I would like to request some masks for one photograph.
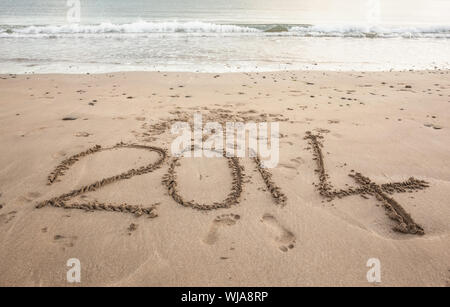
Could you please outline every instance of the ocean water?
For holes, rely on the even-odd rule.
[[[395,70],[418,69],[450,69],[450,0],[224,0],[0,0],[0,73],[72,73],[124,71],[176,71],[209,72],[299,70]]]

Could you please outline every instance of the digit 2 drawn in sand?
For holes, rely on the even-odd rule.
[[[326,171],[324,164],[324,160],[322,150],[323,145],[321,141],[324,137],[319,134],[315,135],[310,132],[307,132],[305,139],[309,140],[317,165],[316,171],[319,177],[319,182],[316,186],[322,196],[326,198],[330,201],[336,198],[341,198],[354,195],[359,195],[367,199],[366,194],[374,196],[377,200],[381,202],[386,210],[389,217],[398,223],[393,230],[403,233],[425,235],[424,229],[418,224],[414,220],[396,200],[388,196],[388,194],[409,192],[422,190],[429,187],[426,181],[416,179],[412,177],[406,181],[382,184],[380,185],[373,182],[368,178],[359,173],[352,173],[348,175],[355,180],[359,187],[352,187],[345,190],[336,190],[329,181],[329,176]]]
[[[122,148],[129,148],[146,150],[158,153],[159,159],[155,162],[139,168],[126,171],[118,175],[109,177],[88,185],[37,204],[36,208],[42,208],[46,206],[50,206],[67,209],[79,209],[89,211],[97,210],[110,211],[129,213],[139,216],[146,214],[150,217],[156,217],[155,209],[155,205],[145,208],[135,205],[122,204],[118,205],[108,204],[95,201],[80,203],[67,203],[73,198],[89,192],[97,190],[109,184],[152,172],[161,167],[166,159],[167,155],[165,150],[157,147],[132,144],[119,143],[107,149],[97,145],[90,149],[70,157],[60,163],[48,177],[48,185],[52,185],[58,178],[64,175],[64,172],[82,158],[102,151],[107,151]]]

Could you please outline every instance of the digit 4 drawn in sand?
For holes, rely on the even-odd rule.
[[[325,169],[322,149],[323,145],[322,142],[323,136],[319,134],[315,135],[308,131],[305,138],[309,141],[313,151],[314,159],[317,163],[317,167],[316,171],[319,177],[319,182],[316,186],[322,196],[326,198],[330,201],[336,198],[341,198],[354,195],[359,195],[367,199],[367,195],[371,195],[381,202],[386,210],[389,217],[398,223],[393,230],[403,233],[425,235],[424,229],[419,225],[413,219],[397,201],[389,196],[389,194],[410,192],[422,190],[428,188],[429,184],[425,181],[416,179],[412,177],[407,180],[408,181],[381,184],[377,184],[373,182],[368,178],[359,173],[352,172],[349,176],[353,178],[359,187],[352,187],[345,190],[341,189],[339,190],[335,189],[329,181],[329,176]]]

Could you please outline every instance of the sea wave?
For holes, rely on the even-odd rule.
[[[70,24],[57,26],[53,25],[43,26],[33,26],[2,29],[2,33],[11,34],[81,34],[112,33],[242,33],[259,32],[259,30],[254,28],[235,25],[218,24],[201,22],[151,22],[139,21],[134,23],[122,24],[103,23],[96,25]]]
[[[372,38],[381,37],[379,38],[396,37],[412,38],[421,37],[450,38],[450,25],[432,25],[410,26],[386,26],[363,24],[351,25],[353,24],[342,24],[340,25],[332,24],[326,25],[314,25],[306,27],[302,26],[294,26],[288,30],[291,33],[296,33],[303,36],[316,36],[339,37],[365,37]]]
[[[197,35],[202,34],[212,34],[216,35],[227,34],[237,35],[242,34],[280,35],[287,36],[316,37],[349,37],[384,38],[393,37],[416,38],[424,37],[443,38],[450,38],[450,25],[393,26],[385,26],[361,24],[349,24],[307,25],[248,25],[207,23],[198,21],[184,22],[153,22],[140,21],[132,23],[122,24],[103,23],[95,25],[74,24],[60,25],[10,26],[0,26],[0,37],[38,37],[55,38],[74,34],[87,35],[104,34],[108,35],[121,34],[165,34],[176,33]]]

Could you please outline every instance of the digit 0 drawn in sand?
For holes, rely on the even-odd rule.
[[[167,187],[169,195],[179,204],[185,207],[189,207],[193,209],[202,210],[210,210],[224,208],[229,208],[239,202],[242,191],[242,186],[244,174],[243,173],[243,167],[239,163],[239,159],[234,157],[226,157],[223,151],[223,156],[227,159],[228,165],[231,171],[232,178],[232,184],[231,191],[226,198],[226,199],[220,202],[216,202],[210,205],[206,204],[200,204],[192,200],[187,202],[179,193],[177,189],[178,183],[175,168],[180,165],[178,157],[173,158],[170,163],[168,173],[163,178],[162,183]]]
[[[224,226],[230,226],[235,225],[238,220],[240,219],[240,215],[230,214],[222,214],[224,215],[217,216],[214,220],[207,235],[203,241],[208,245],[212,245],[216,243],[218,239],[218,233],[220,228]]]
[[[36,204],[36,208],[42,208],[48,206],[67,209],[77,209],[91,211],[95,210],[128,213],[134,214],[136,216],[147,215],[152,218],[158,216],[155,212],[155,205],[145,208],[141,206],[124,204],[118,205],[110,204],[94,201],[79,203],[69,203],[69,201],[75,197],[97,190],[107,185],[123,180],[129,179],[133,177],[150,173],[160,168],[166,159],[167,155],[166,151],[158,147],[132,144],[119,143],[111,147],[102,148],[99,144],[90,149],[70,157],[60,163],[48,177],[48,185],[52,185],[58,178],[64,175],[67,170],[81,158],[103,151],[107,151],[122,148],[129,148],[146,150],[158,153],[159,159],[155,162],[139,168],[129,170],[118,175],[109,177],[64,194]]]
[[[265,214],[262,218],[262,222],[273,232],[274,236],[274,240],[278,247],[282,252],[286,252],[290,249],[294,249],[295,245],[296,236],[290,231],[285,228],[273,215],[269,214]]]
[[[359,195],[366,199],[368,194],[374,197],[383,204],[389,218],[390,218],[398,223],[393,229],[398,232],[408,234],[425,235],[424,229],[418,224],[414,220],[396,200],[389,196],[389,194],[410,192],[422,190],[428,188],[429,184],[425,181],[416,179],[412,177],[406,181],[382,184],[377,184],[373,182],[368,178],[359,173],[353,173],[349,174],[359,186],[349,188],[346,190],[341,189],[339,190],[335,189],[329,181],[329,176],[326,171],[322,150],[323,145],[322,142],[323,136],[319,134],[315,135],[307,131],[305,139],[307,139],[312,147],[314,158],[317,164],[317,171],[319,178],[319,182],[316,186],[322,196],[326,198],[330,201],[336,198],[341,198],[354,195]]]

